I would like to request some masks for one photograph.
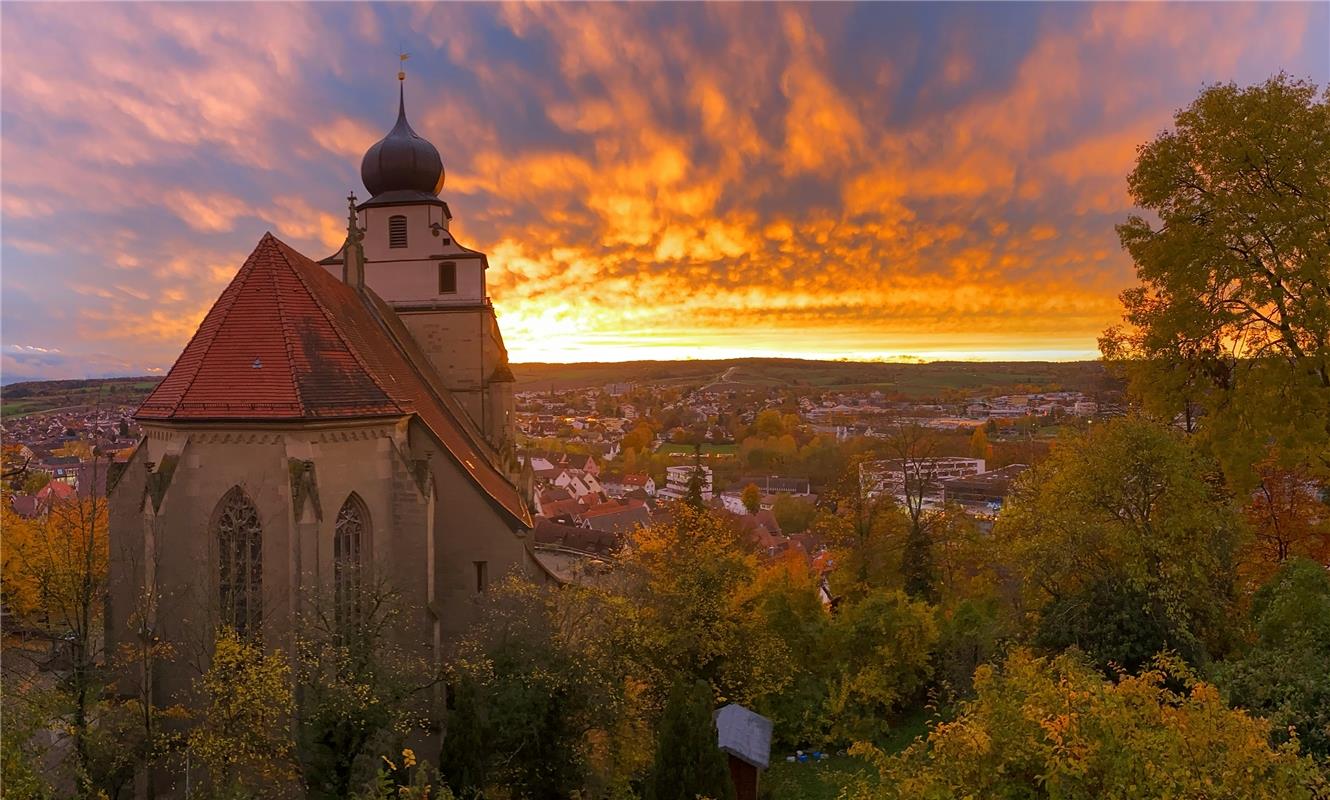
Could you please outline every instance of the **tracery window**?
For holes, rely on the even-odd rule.
[[[352,492],[339,510],[335,523],[334,538],[334,568],[335,598],[338,615],[345,619],[358,613],[361,573],[363,566],[363,555],[368,543],[369,526],[367,510],[358,495]]]
[[[243,490],[238,486],[232,488],[221,500],[214,515],[213,527],[218,547],[219,591],[221,619],[243,637],[257,635],[262,621],[262,531],[256,507]]]

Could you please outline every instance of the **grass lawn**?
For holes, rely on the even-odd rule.
[[[692,444],[662,443],[656,452],[659,454],[675,456],[694,456],[694,448]],[[738,450],[737,444],[701,444],[700,455],[704,456],[715,455],[735,455]]]
[[[762,794],[769,793],[771,800],[837,800],[843,790],[862,779],[872,786],[878,779],[875,769],[866,760],[848,755],[833,755],[825,760],[791,763],[784,760],[790,753],[773,749],[771,756],[771,765],[761,778]],[[883,748],[887,753],[896,753],[908,747],[916,738],[927,735],[930,716],[925,710],[921,710],[900,720],[892,729]]]
[[[871,780],[877,779],[873,769],[864,759],[848,756],[834,756],[819,762],[791,763],[784,761],[784,754],[778,762],[773,752],[773,763],[760,779],[763,794],[770,793],[771,800],[836,800],[843,789],[849,786],[861,777]]]

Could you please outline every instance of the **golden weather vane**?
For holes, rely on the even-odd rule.
[[[398,81],[404,81],[405,77],[404,65],[411,55],[399,46],[399,62]]]

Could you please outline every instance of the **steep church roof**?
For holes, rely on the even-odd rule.
[[[529,526],[532,520],[518,492],[496,465],[494,457],[456,402],[430,373],[430,368],[392,311],[368,289],[355,290],[269,233],[262,239],[207,315],[171,370],[135,413],[139,420],[190,422],[217,421],[294,422],[415,415],[478,486],[517,521]]]

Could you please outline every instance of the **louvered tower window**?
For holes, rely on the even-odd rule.
[[[236,485],[222,498],[214,515],[213,527],[218,547],[219,593],[221,620],[243,637],[257,637],[262,620],[262,532],[256,508],[243,490]]]
[[[408,246],[407,231],[407,218],[403,215],[394,215],[389,218],[389,248],[405,248]]]
[[[344,622],[352,620],[360,613],[361,574],[363,567],[363,554],[368,542],[369,527],[367,510],[357,494],[352,493],[343,504],[336,518],[334,536],[334,581],[336,609],[339,620]]]

